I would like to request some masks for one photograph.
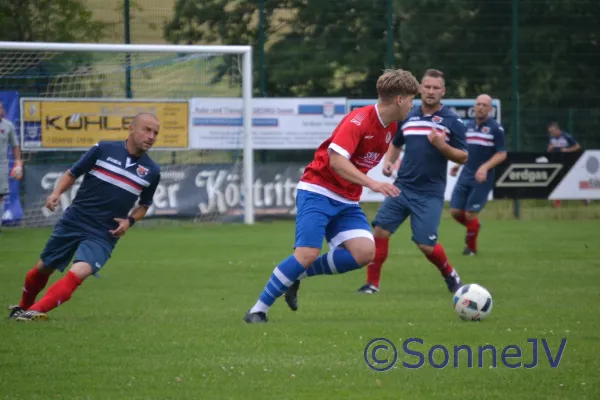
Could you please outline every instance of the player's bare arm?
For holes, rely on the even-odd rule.
[[[434,146],[449,160],[458,164],[463,164],[467,161],[468,157],[468,153],[465,151],[457,149],[449,145],[445,140],[445,135],[439,132],[435,129],[433,129],[428,136],[430,142]]]
[[[72,187],[76,180],[76,178],[69,172],[71,171],[66,171],[61,177],[52,193],[48,196],[45,202],[45,207],[51,211],[55,211],[57,205],[58,205],[60,197],[65,191]]]
[[[390,183],[382,182],[378,182],[372,179],[360,171],[353,165],[351,161],[344,156],[333,151],[330,156],[330,166],[336,173],[344,179],[368,188],[373,191],[384,194],[386,196],[397,196],[400,192],[397,187]]]
[[[131,226],[136,222],[144,218],[149,208],[148,206],[144,205],[137,205],[130,214],[128,218],[117,218],[113,219],[119,224],[116,229],[109,231],[113,236],[120,237],[124,235]]]
[[[578,144],[580,143],[576,143],[576,144],[570,147],[563,148],[562,147],[561,152],[575,152],[580,150],[581,148],[582,147]]]
[[[507,152],[498,152],[493,155],[487,162],[480,166],[475,175],[476,180],[480,183],[486,181],[487,179],[488,172],[492,169],[504,162],[507,156]]]
[[[384,157],[383,172],[384,176],[389,177],[393,174],[394,165],[398,159],[401,153],[402,149],[401,147],[397,147],[391,143]]]
[[[22,160],[21,153],[20,149],[18,145],[14,145],[12,149],[13,150],[14,162],[14,166],[11,172],[11,176],[15,179],[18,180],[22,179],[23,175],[23,165]]]

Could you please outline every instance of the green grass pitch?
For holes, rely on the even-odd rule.
[[[481,256],[462,257],[463,228],[445,219],[440,230],[440,238],[464,282],[479,282],[492,292],[495,304],[490,318],[480,323],[460,322],[451,307],[451,298],[437,270],[427,262],[410,241],[408,223],[392,239],[389,259],[383,270],[382,293],[371,297],[355,293],[366,277],[363,270],[341,276],[308,278],[300,288],[300,311],[290,312],[281,298],[271,310],[268,325],[245,325],[241,318],[256,299],[276,264],[291,252],[294,234],[293,222],[260,223],[253,226],[227,225],[135,226],[120,243],[100,277],[87,280],[69,302],[50,313],[51,321],[40,323],[17,323],[4,318],[0,321],[0,399],[366,399],[600,399],[600,240],[600,226],[597,221],[484,221],[480,242]],[[50,232],[47,228],[6,230],[0,237],[0,303],[4,306],[18,301],[25,273],[33,265]],[[386,337],[399,346],[407,337],[421,338],[425,344],[411,347],[426,354],[431,345],[442,344],[450,350],[450,365],[438,370],[426,362],[421,369],[406,369],[401,362],[415,363],[417,359],[400,351],[397,367],[383,373],[369,370],[362,355],[367,342],[377,337]],[[501,349],[511,343],[523,348],[522,362],[531,363],[532,351],[528,338],[546,339],[553,354],[564,337],[568,340],[559,366],[551,369],[540,342],[538,367],[510,369],[501,364]],[[452,347],[465,344],[474,347],[490,344],[498,348],[497,368],[490,368],[492,361],[489,352],[483,359],[483,368],[478,368],[478,354],[474,353],[474,367],[469,369],[465,355],[454,368]],[[443,359],[442,352],[436,352],[434,362]]]

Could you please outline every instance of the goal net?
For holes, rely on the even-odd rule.
[[[253,163],[250,137],[251,65],[251,46],[95,45],[85,44],[15,43],[0,42],[0,94],[6,113],[5,117],[15,125],[24,161],[24,176],[22,181],[10,181],[11,195],[5,197],[3,225],[30,226],[52,226],[71,203],[77,191],[82,178],[61,197],[59,209],[53,213],[44,208],[44,200],[51,192],[63,172],[94,144],[101,140],[124,140],[127,136],[130,121],[137,112],[151,112],[158,117],[161,126],[157,142],[149,154],[161,167],[161,180],[148,216],[157,219],[183,219],[201,222],[218,221],[242,221],[253,224],[254,216],[252,198]],[[6,173],[7,168],[0,168],[0,173]],[[226,106],[222,105],[224,98],[228,99]]]

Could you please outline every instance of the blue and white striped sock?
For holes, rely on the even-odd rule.
[[[320,256],[306,271],[305,273],[300,275],[299,279],[303,279],[307,277],[321,275],[326,275],[341,274],[361,268],[349,251],[343,248],[338,248]]]
[[[274,270],[269,280],[263,290],[257,302],[250,311],[251,313],[260,312],[267,312],[274,303],[277,298],[284,294],[291,285],[297,280],[299,276],[305,272],[305,268],[299,263],[293,255],[291,255],[277,266]]]

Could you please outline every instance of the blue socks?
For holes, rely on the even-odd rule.
[[[300,276],[300,279],[307,277],[319,275],[326,275],[341,274],[361,268],[349,251],[343,248],[339,248],[320,256],[306,271],[306,274]]]
[[[256,305],[249,311],[253,313],[258,312],[267,312],[277,298],[284,294],[291,285],[305,272],[305,268],[299,263],[293,255],[291,255],[277,266],[274,270],[269,280],[263,290]]]
[[[312,276],[341,274],[361,268],[349,251],[343,248],[339,248],[318,257],[316,261],[307,270],[300,264],[293,255],[290,256],[278,265],[274,270],[269,280],[263,290],[257,302],[250,311],[251,313],[260,312],[267,312],[274,303],[277,298],[283,295],[292,284],[297,280]]]

